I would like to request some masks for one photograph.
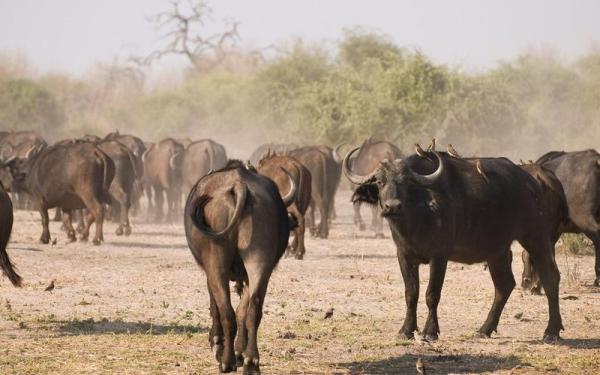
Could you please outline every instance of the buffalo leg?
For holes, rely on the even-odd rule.
[[[435,258],[430,261],[430,278],[426,294],[426,303],[429,311],[425,327],[423,332],[427,340],[437,340],[439,332],[440,332],[439,327],[437,312],[438,305],[440,300],[442,287],[444,282],[445,275],[447,267],[447,260]]]
[[[224,337],[223,330],[221,323],[219,312],[215,299],[209,286],[208,289],[210,300],[210,312],[212,320],[212,324],[209,335],[209,342],[215,356],[215,359],[220,363],[223,351],[223,341]]]
[[[124,234],[126,235],[130,235],[131,231],[129,219],[130,205],[130,196],[126,193],[124,191],[120,191],[117,196],[117,199],[115,200],[113,205],[119,207],[119,225],[117,228],[115,233],[119,236]]]
[[[208,284],[215,301],[218,311],[224,338],[223,347],[223,353],[220,362],[220,371],[225,372],[236,371],[236,361],[234,349],[234,340],[236,335],[237,327],[235,314],[231,304],[229,288],[229,283],[224,271],[210,270],[207,268],[207,276]],[[208,272],[211,272],[210,276]]]
[[[526,250],[523,250],[521,254],[523,263],[523,271],[521,285],[522,289],[530,291],[534,295],[541,295],[541,289],[542,285],[539,276],[534,270],[531,258]]]
[[[291,205],[289,213],[297,220],[297,225],[293,231],[294,234],[291,246],[286,250],[287,255],[294,255],[297,260],[302,260],[305,252],[304,238],[305,228],[305,219],[301,212],[297,209],[296,205]]]
[[[405,296],[406,308],[407,306],[404,322],[399,332],[400,337],[406,339],[414,339],[414,332],[418,330],[417,323],[417,306],[419,295],[419,264],[415,260],[411,259],[404,255],[399,254],[398,259],[405,287]]]
[[[41,206],[40,210],[39,211],[41,216],[42,226],[43,229],[42,234],[40,238],[40,242],[44,244],[48,244],[50,240],[49,223],[49,219],[48,210],[45,206]]]
[[[155,221],[158,222],[162,221],[163,215],[163,209],[164,199],[163,190],[162,188],[158,186],[154,186],[155,206]]]
[[[357,225],[360,231],[364,231],[366,228],[365,224],[362,218],[360,210],[360,202],[355,202],[353,203],[354,215],[354,224]]]
[[[74,229],[72,225],[72,211],[68,209],[63,209],[62,212],[62,220],[69,242],[74,242],[76,239],[76,234]]]
[[[322,200],[318,206],[320,218],[318,236],[319,237],[324,239],[328,237],[329,230],[328,221],[328,216],[329,218],[327,206]]]
[[[528,249],[533,262],[532,263],[536,273],[540,276],[545,293],[548,301],[549,311],[549,321],[543,337],[544,341],[553,342],[560,338],[560,332],[563,328],[559,305],[559,290],[560,274],[558,270],[550,243],[548,242],[545,246],[537,248],[531,247]]]
[[[315,205],[314,200],[311,200],[307,213],[306,219],[307,221],[307,225],[309,228],[310,233],[312,237],[316,236],[316,232],[315,213]]]
[[[72,211],[72,217],[76,215],[78,224],[76,228],[76,232],[82,234],[85,228],[85,214],[84,216],[85,209],[78,209]]]
[[[271,271],[265,265],[269,263],[266,259],[264,262],[248,265],[246,267],[248,274],[249,285],[248,290],[249,298],[246,316],[246,327],[248,338],[247,344],[244,353],[244,373],[248,372],[253,373],[259,371],[259,356],[257,340],[257,333],[263,314],[262,310]],[[327,215],[322,219],[327,220]]]
[[[589,233],[591,234],[586,234],[587,236],[593,243],[595,251],[595,277],[594,286],[600,286],[600,233]]]
[[[61,207],[56,207],[55,210],[55,214],[53,220],[53,221],[58,222],[62,221]]]
[[[89,213],[88,212],[84,233],[81,234],[83,238],[87,239],[89,235],[89,230],[93,222],[95,223],[96,232],[93,241],[92,241],[94,245],[100,245],[103,240],[103,230],[104,210],[103,205],[99,202],[93,197],[87,196],[83,196],[82,199],[84,203],[88,209]]]
[[[152,186],[148,184],[144,184],[143,187],[143,194],[144,192],[148,202],[147,210],[148,216],[149,218],[155,211],[153,200],[153,194],[152,190],[153,188]]]
[[[243,366],[244,357],[243,354],[246,349],[248,340],[248,333],[246,325],[246,320],[248,308],[249,300],[249,292],[247,287],[244,287],[239,304],[236,310],[236,316],[237,326],[238,330],[234,348],[236,358],[236,362],[239,367]]]
[[[488,315],[487,319],[478,331],[479,336],[489,337],[493,331],[497,331],[497,328],[502,311],[510,295],[516,284],[511,268],[512,256],[510,247],[506,247],[503,254],[487,262],[495,289],[495,294],[494,301]]]
[[[375,238],[384,238],[383,229],[383,218],[382,218],[380,213],[380,209],[378,205],[374,205],[372,208],[372,217],[373,229],[375,232]]]

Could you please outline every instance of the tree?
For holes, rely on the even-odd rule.
[[[181,0],[172,0],[171,9],[153,16],[150,20],[160,30],[165,30],[166,45],[152,52],[144,57],[134,57],[133,61],[142,65],[148,65],[168,55],[182,55],[193,65],[196,70],[209,70],[220,64],[227,55],[227,48],[235,45],[239,38],[238,27],[240,22],[230,19],[225,19],[225,31],[205,36],[207,23],[212,20],[213,11],[205,0],[188,0],[185,6]]]
[[[40,85],[28,79],[11,79],[7,80],[0,80],[0,124],[5,124],[8,128],[34,130],[44,134],[50,134],[60,126],[64,121],[64,115],[54,96],[50,92]]]

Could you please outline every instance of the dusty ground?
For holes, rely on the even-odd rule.
[[[533,373],[572,373],[591,374],[600,373],[600,290],[593,288],[593,257],[557,256],[561,273],[561,307],[565,329],[562,343],[548,346],[539,340],[546,325],[547,304],[544,297],[526,295],[517,287],[506,306],[497,335],[490,339],[475,339],[470,336],[484,320],[493,298],[493,287],[488,273],[479,265],[450,264],[439,309],[441,332],[440,340],[432,344],[398,340],[396,336],[405,310],[403,285],[391,238],[375,240],[370,232],[357,233],[353,227],[348,194],[342,192],[338,198],[338,216],[328,240],[308,240],[306,260],[283,259],[271,280],[259,340],[263,374],[414,374],[416,357],[422,357],[429,374],[464,373],[528,374]],[[18,211],[9,251],[26,282],[24,289],[14,289],[4,278],[0,285],[0,373],[60,373],[64,374],[85,373],[189,373],[208,374],[216,372],[216,364],[210,352],[207,334],[209,323],[208,300],[204,275],[194,262],[186,244],[181,225],[145,225],[143,216],[134,219],[134,233],[129,237],[117,238],[113,233],[116,225],[108,223],[105,234],[106,243],[99,247],[84,243],[66,244],[58,223],[52,223],[51,230],[56,246],[38,244],[40,226],[38,213]],[[422,267],[419,324],[423,326],[426,315],[424,292],[428,278],[428,267]],[[514,270],[519,281],[522,267],[515,245]],[[335,310],[333,319],[323,320],[324,312],[332,306]],[[43,291],[53,278],[56,286],[52,292]]]

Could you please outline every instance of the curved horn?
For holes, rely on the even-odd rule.
[[[342,159],[339,155],[339,151],[343,145],[344,146],[346,143],[347,142],[342,142],[335,147],[332,152],[332,155],[336,163],[341,164],[343,161],[343,157]]]
[[[352,150],[346,154],[342,164],[342,169],[344,174],[351,183],[358,185],[362,184],[373,177],[375,175],[375,171],[371,172],[368,176],[362,176],[355,174],[351,171],[349,167],[348,162],[350,158],[353,153],[360,149],[360,146]]]
[[[413,171],[413,176],[420,184],[425,185],[431,185],[441,176],[444,171],[444,164],[442,159],[438,152],[432,151],[438,160],[438,166],[436,170],[432,173],[427,175],[422,175],[418,173]]]
[[[3,164],[8,165],[14,161],[17,157],[13,155],[14,156],[12,156],[6,160],[2,162]]]
[[[283,204],[287,207],[294,203],[297,191],[298,190],[296,181],[293,177],[285,168],[281,167],[280,167],[283,172],[287,175],[290,185],[290,189],[288,193],[284,196],[282,196]]]
[[[427,156],[421,146],[417,143],[415,145],[415,152],[419,157],[423,158],[427,158]]]
[[[32,157],[33,152],[36,148],[35,144],[34,146],[33,146],[27,151],[25,155],[25,159],[29,159],[30,157],[31,155]]]
[[[217,232],[207,226],[204,221],[204,206],[209,202],[211,198],[207,196],[201,196],[193,203],[196,207],[192,210],[191,217],[192,221],[199,231],[213,238],[218,238],[223,236],[229,232],[239,221],[243,213],[247,195],[247,187],[244,183],[238,182],[232,189],[235,194],[236,203],[233,214],[225,228]]]
[[[213,156],[212,150],[207,148],[206,151],[208,156],[208,160],[209,170],[214,169],[214,165]]]
[[[169,158],[169,164],[170,168],[174,170],[176,169],[175,160],[180,154],[180,152],[178,152],[174,154]]]

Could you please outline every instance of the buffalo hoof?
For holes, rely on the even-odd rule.
[[[376,239],[381,239],[385,238],[384,234],[382,233],[376,233],[375,236]]]
[[[402,340],[414,340],[415,338],[414,332],[406,332],[400,331],[398,334],[398,338]]]
[[[49,236],[45,237],[47,236],[42,236],[40,239],[40,243],[44,244],[48,244],[50,242],[50,238]]]
[[[221,361],[222,356],[224,348],[225,347],[221,344],[214,344],[212,348],[213,354],[216,360],[219,362]]]
[[[297,260],[303,260],[304,256],[304,254],[302,253],[296,253],[295,258]]]
[[[478,339],[486,339],[491,337],[491,334],[487,334],[487,333],[480,331],[478,331],[473,334],[473,338]]]
[[[242,354],[237,352],[235,353],[236,361],[236,366],[239,367],[243,367],[244,363],[244,358]]]
[[[229,364],[221,363],[219,367],[220,372],[223,373],[235,372],[237,369],[235,365],[236,364]]]
[[[559,335],[560,334],[553,334],[548,333],[544,334],[542,341],[547,344],[554,344],[558,343],[561,339]]]
[[[243,370],[243,374],[246,375],[258,375],[260,374],[259,363],[259,359],[257,358],[245,358],[244,361]]]
[[[130,226],[126,226],[124,229],[124,233],[126,237],[127,236],[131,235],[132,231],[131,227]]]
[[[73,233],[69,233],[68,236],[68,242],[70,242],[71,243],[76,241],[76,237],[74,231]]]
[[[530,293],[533,295],[541,296],[542,294],[541,290],[541,286],[537,287],[534,287],[530,289]]]
[[[438,334],[425,334],[424,337],[425,340],[428,341],[437,341],[439,337],[438,338]]]
[[[92,242],[94,244],[92,245],[99,246],[101,244],[102,240],[99,238],[94,238]]]
[[[593,285],[596,287],[600,287],[600,278],[596,278]]]
[[[116,229],[115,234],[118,236],[122,236],[124,233],[123,228],[120,226]]]

